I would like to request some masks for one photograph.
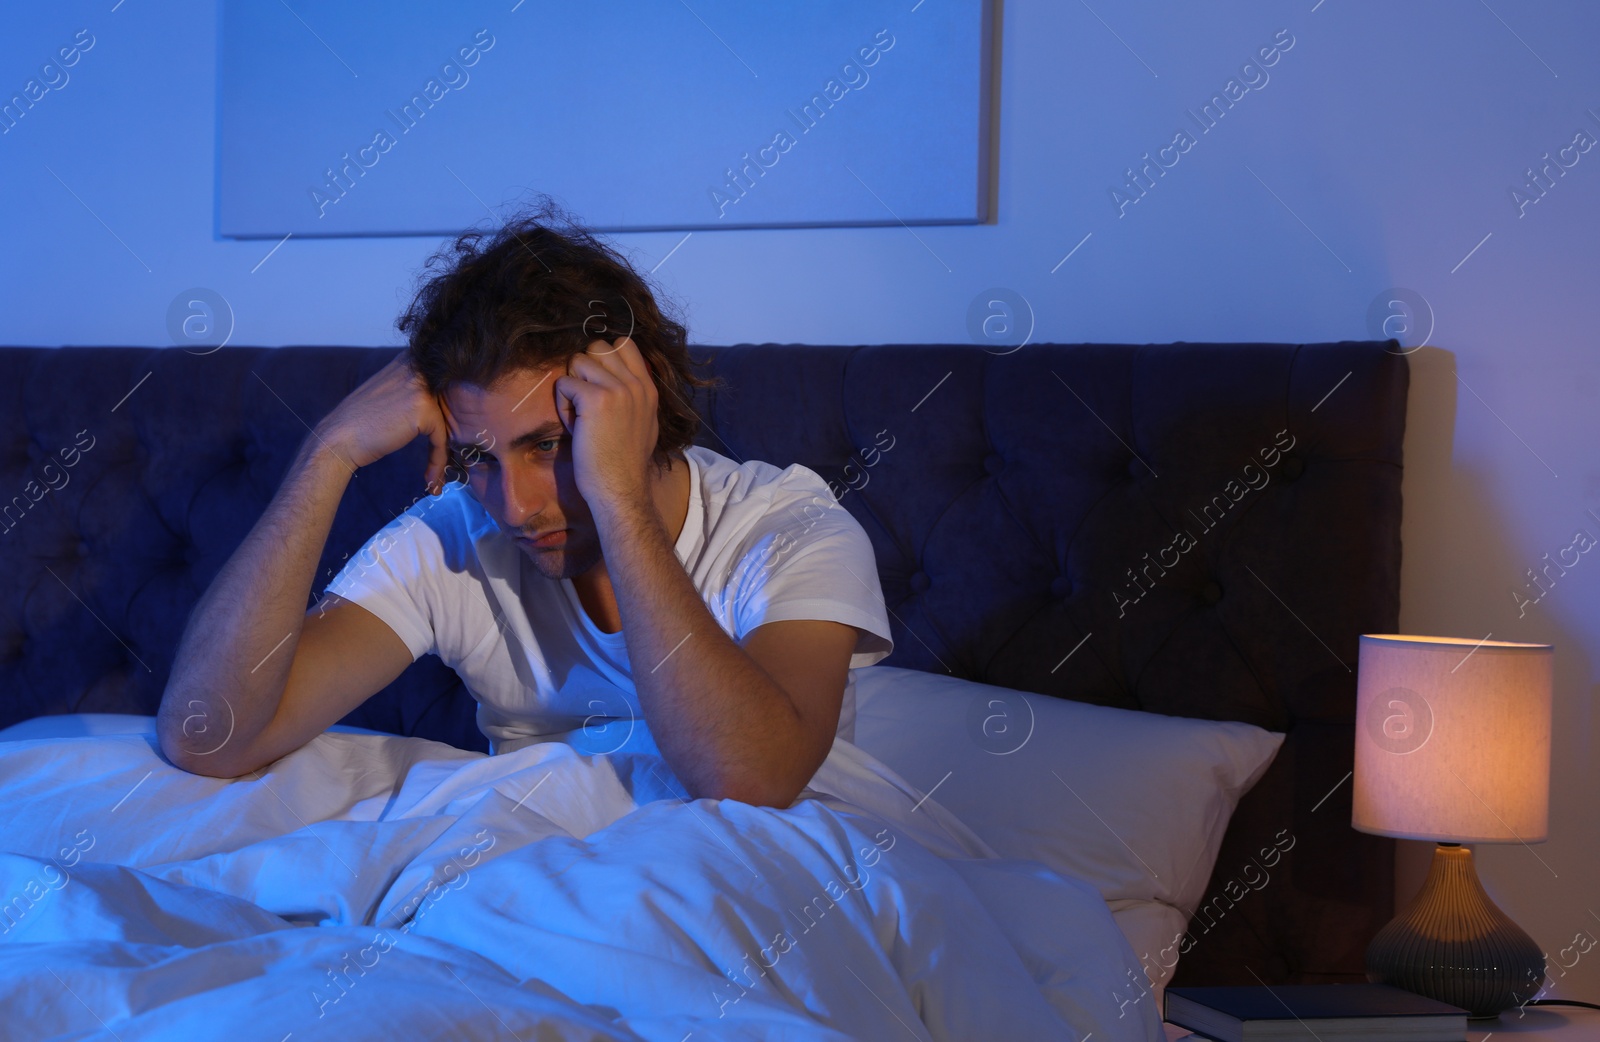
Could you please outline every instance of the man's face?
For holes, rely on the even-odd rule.
[[[540,369],[515,369],[489,390],[472,385],[456,385],[444,395],[453,454],[465,467],[470,491],[547,579],[573,578],[589,571],[601,560],[601,546],[594,520],[576,485],[570,434],[558,418],[554,382],[565,370],[564,364]],[[532,539],[560,532],[538,545]]]

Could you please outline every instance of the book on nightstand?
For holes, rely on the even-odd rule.
[[[1164,1020],[1222,1042],[1342,1042],[1346,1040],[1392,1040],[1396,1042],[1466,1042],[1467,1010],[1390,986],[1377,984],[1301,985],[1210,987],[1168,987],[1165,991]]]

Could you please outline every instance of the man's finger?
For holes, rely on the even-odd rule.
[[[447,434],[454,429],[454,420],[446,400],[443,396],[439,396],[434,399],[436,407],[438,408],[441,416],[445,421]]]
[[[614,372],[612,368],[606,364],[605,358],[614,356],[597,357],[582,353],[572,355],[568,369],[569,377],[580,379],[599,386],[619,387],[628,374],[625,366],[620,366],[621,372]]]
[[[429,493],[436,494],[442,490],[443,478],[448,462],[448,432],[440,425],[436,425],[429,433],[431,444],[430,457],[425,479]]]
[[[424,412],[432,412],[422,417],[422,430],[430,438],[430,455],[425,478],[426,487],[431,494],[437,494],[442,488],[445,474],[449,464],[449,449],[448,444],[451,433],[450,418],[447,405],[442,396],[429,396],[420,375],[415,375],[415,384],[425,402],[432,406],[431,410],[424,408]]]
[[[554,381],[555,401],[558,418],[569,433],[575,433],[575,425],[578,415],[578,398],[585,382],[579,377],[571,375],[561,375]]]
[[[617,380],[625,381],[629,378],[630,370],[622,358],[620,348],[621,340],[614,344],[599,337],[590,341],[584,352],[577,356],[594,363]]]
[[[592,357],[600,357],[614,353],[617,349],[617,342],[601,337],[595,337],[590,340],[584,351]]]
[[[614,346],[615,352],[612,356],[623,367],[637,379],[651,381],[651,371],[636,343],[630,336],[619,337]]]

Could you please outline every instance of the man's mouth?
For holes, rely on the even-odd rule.
[[[567,529],[560,529],[536,537],[524,536],[515,537],[519,543],[537,548],[549,548],[563,545],[566,541]]]

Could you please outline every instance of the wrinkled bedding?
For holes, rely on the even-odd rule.
[[[784,811],[719,800],[687,800],[662,759],[642,752],[592,757],[556,741],[490,757],[422,739],[329,732],[252,776],[228,781],[187,774],[164,761],[152,736],[125,735],[0,742],[0,1039],[317,1038],[592,1040],[779,1039],[1055,1039],[1150,1042],[1164,1037],[1138,962],[1094,888],[1030,862],[999,859],[957,819],[843,739],[797,803]]]

